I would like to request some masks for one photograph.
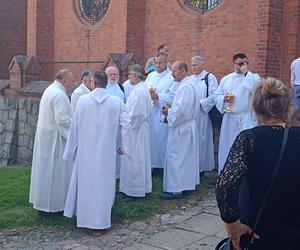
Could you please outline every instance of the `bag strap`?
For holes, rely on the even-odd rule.
[[[256,230],[261,217],[266,204],[267,200],[268,199],[273,185],[279,169],[286,147],[288,137],[289,127],[286,127],[284,131],[284,133],[282,143],[280,150],[279,156],[275,166],[271,180],[268,187],[261,205],[254,224],[252,234],[251,233],[252,240],[253,242],[253,236]]]
[[[208,72],[205,76],[205,77],[200,80],[204,80],[207,87],[206,93],[206,97],[208,97],[209,93],[208,94],[209,90],[209,83],[208,85],[209,80],[208,77],[210,73],[211,75],[211,72]]]

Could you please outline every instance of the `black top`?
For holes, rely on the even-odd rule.
[[[216,196],[221,215],[222,220],[228,223],[234,222],[240,218],[239,199],[239,194],[241,179],[246,176],[249,181],[250,199],[250,208],[255,217],[250,219],[247,224],[251,226],[260,207],[273,172],[276,163],[278,159],[283,137],[284,128],[280,126],[259,126],[252,129],[242,131],[237,137],[231,149],[224,167],[217,181],[216,188]],[[260,221],[257,231],[260,235],[271,239],[275,237],[294,239],[300,239],[300,127],[292,127],[289,132],[286,149],[269,197]]]

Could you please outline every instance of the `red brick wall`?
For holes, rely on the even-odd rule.
[[[125,0],[111,0],[108,11],[101,21],[95,25],[87,24],[82,20],[76,12],[75,4],[73,0],[63,0],[65,1],[56,0],[55,3],[54,19],[55,17],[54,34],[54,61],[104,61],[109,53],[114,52],[126,53],[127,1]],[[55,71],[62,68],[69,68],[74,74],[78,81],[80,77],[81,71],[88,68],[93,69],[99,69],[102,64],[59,64],[55,65]]]
[[[219,79],[226,74],[232,71],[232,55],[239,52],[243,52],[247,54],[250,60],[250,70],[257,72],[262,76],[273,76],[278,77],[287,82],[289,71],[289,66],[297,48],[299,53],[300,1],[296,0],[273,0],[265,1],[255,0],[251,1],[229,0],[224,0],[216,7],[204,13],[199,12],[186,8],[181,8],[177,1],[167,1],[154,0],[146,2],[145,41],[145,60],[154,54],[158,45],[165,42],[170,42],[170,61],[181,59],[189,63],[191,56],[198,54],[204,55],[207,59],[206,64],[207,69],[216,73]]]
[[[246,53],[250,59],[251,67],[255,71],[263,72],[263,69],[257,66],[258,61],[255,55],[258,51],[256,47],[261,42],[258,31],[259,16],[261,5],[261,1],[256,1],[224,0],[216,7],[204,13],[192,10],[185,10],[179,5],[177,1],[167,1],[153,0],[151,1],[146,1],[146,9],[145,46],[145,58],[149,57],[155,52],[158,45],[166,41],[170,43],[170,57],[171,61],[180,59],[190,63],[190,58],[196,54],[200,54],[206,56],[206,68],[216,73],[219,79],[226,74],[232,71],[232,58],[233,54],[240,52]]]
[[[42,61],[53,61],[54,49],[54,1],[44,0],[28,0],[28,4],[27,9],[28,13],[27,30],[27,55],[36,57]],[[45,80],[49,80],[53,79],[53,64],[42,64],[42,70],[41,79]]]
[[[145,24],[145,2],[148,2],[144,0],[130,0],[128,1],[127,12],[127,23],[126,46],[126,53],[130,53],[134,52],[136,57],[139,62],[143,63],[144,59],[144,52]]]
[[[284,3],[284,9],[283,22],[282,26],[283,28],[283,32],[281,36],[282,54],[281,74],[280,76],[283,81],[290,84],[290,65],[292,61],[296,58],[300,57],[300,1],[292,0],[285,0]]]
[[[8,71],[8,67],[14,55],[26,55],[26,26],[27,14],[26,10],[27,6],[27,0],[1,0],[0,3],[0,79],[8,79],[9,75]]]
[[[207,59],[206,66],[207,70],[215,72],[219,79],[226,74],[232,71],[232,55],[239,52],[244,52],[249,56],[251,70],[265,76],[269,75],[281,78],[284,82],[289,82],[290,66],[291,61],[300,55],[300,0],[270,0],[266,1],[256,0],[247,1],[233,0],[223,0],[218,6],[204,13],[187,8],[182,8],[177,0],[112,0],[105,16],[100,22],[94,25],[88,24],[81,18],[76,9],[74,0],[0,0],[0,32],[6,35],[0,35],[1,48],[0,67],[0,77],[2,77],[13,55],[26,53],[26,31],[27,33],[27,54],[36,56],[43,61],[104,61],[110,52],[128,53],[133,52],[140,63],[144,64],[147,58],[155,54],[157,46],[168,41],[170,45],[170,61],[183,60],[190,64],[190,58],[197,54],[203,54]],[[89,68],[93,70],[101,67],[101,63],[87,64],[59,64],[42,64],[42,80],[52,80],[56,71],[62,68],[69,68],[78,80],[82,70]],[[16,15],[9,15],[13,10]],[[27,32],[25,21],[27,17]],[[9,43],[13,49],[9,48],[7,40]],[[28,18],[25,10],[27,6]],[[18,28],[18,32],[13,31]]]

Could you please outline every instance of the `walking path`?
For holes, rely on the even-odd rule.
[[[0,249],[40,249],[49,250],[62,249],[66,250],[105,249],[148,250],[171,249],[207,250],[214,249],[217,243],[226,236],[223,225],[221,221],[215,199],[214,191],[211,188],[204,196],[202,200],[198,202],[197,206],[191,207],[187,202],[187,206],[166,214],[157,214],[149,220],[130,223],[125,223],[118,225],[113,225],[113,229],[106,233],[76,228],[68,226],[62,227],[49,227],[27,228],[4,230],[0,230]]]

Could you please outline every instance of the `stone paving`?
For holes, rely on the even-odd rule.
[[[217,207],[213,190],[209,190],[204,196],[202,201],[198,201],[198,205],[191,207],[187,206],[165,214],[157,214],[153,217],[144,221],[138,221],[131,223],[125,223],[113,226],[111,230],[105,233],[98,231],[77,228],[69,226],[61,227],[49,227],[27,228],[4,230],[0,230],[0,249],[40,249],[49,250],[62,249],[66,250],[97,249],[115,249],[138,250],[180,249],[197,250],[213,250],[218,242],[226,236],[223,225],[219,216],[219,212]]]

